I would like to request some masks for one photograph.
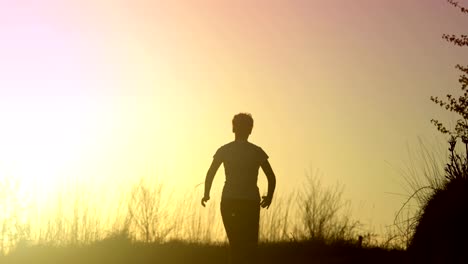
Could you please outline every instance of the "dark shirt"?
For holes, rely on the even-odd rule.
[[[268,159],[268,155],[263,150],[263,149],[247,141],[234,141],[219,148],[213,158],[221,161],[224,165],[226,179],[223,191],[222,199],[230,199],[253,200],[259,201],[260,199],[259,191],[257,185],[258,174],[261,164]]]

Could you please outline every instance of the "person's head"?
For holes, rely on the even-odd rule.
[[[247,139],[251,133],[252,132],[253,124],[253,119],[250,113],[240,113],[236,115],[235,115],[232,121],[232,129],[234,133],[235,133],[237,138],[243,138]]]

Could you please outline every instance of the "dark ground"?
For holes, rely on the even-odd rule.
[[[171,242],[159,244],[132,243],[122,240],[108,240],[84,246],[71,246],[63,247],[41,246],[21,247],[4,257],[0,257],[0,263],[11,264],[47,264],[52,263],[57,264],[62,263],[67,264],[84,263],[95,264],[111,263],[115,264],[124,263],[140,264],[147,263],[163,263],[167,264],[186,263],[220,264],[227,263],[228,249],[226,245],[208,245],[178,242]],[[273,244],[262,244],[259,249],[259,263],[271,264],[280,263],[292,264],[297,263],[375,263],[379,264],[390,263],[396,263],[400,264],[409,263],[406,259],[406,252],[395,250],[387,250],[379,248],[360,248],[354,245],[336,245],[332,246],[314,242],[286,242]]]

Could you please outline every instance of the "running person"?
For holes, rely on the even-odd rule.
[[[250,114],[242,113],[235,115],[232,121],[232,130],[235,135],[235,140],[219,148],[215,154],[211,165],[206,175],[204,196],[201,201],[203,207],[210,198],[210,191],[214,177],[221,164],[224,164],[225,173],[226,179],[222,194],[221,207],[221,211],[223,222],[229,242],[231,250],[231,264],[246,263],[255,263],[258,239],[260,206],[268,209],[271,203],[276,185],[276,180],[275,175],[268,160],[268,155],[259,147],[247,141],[253,127],[253,119]],[[257,185],[258,173],[260,166],[268,179],[268,194],[261,199]]]

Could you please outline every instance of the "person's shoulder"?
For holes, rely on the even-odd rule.
[[[231,142],[225,144],[220,147],[221,148],[228,148],[234,145],[235,141],[231,141]]]
[[[218,151],[222,151],[230,148],[233,146],[234,141],[227,143],[218,148]]]
[[[248,144],[253,148],[261,149],[261,147],[249,141],[248,140]]]
[[[255,149],[255,150],[260,152],[264,152],[264,150],[262,149],[263,148],[251,142],[248,142],[251,148]]]
[[[222,161],[226,155],[227,152],[228,154],[230,147],[231,149],[232,143],[232,142],[225,144],[218,148],[216,152],[213,157],[216,159],[221,159]]]
[[[269,158],[268,154],[259,146],[253,143],[249,142],[251,147],[254,151],[255,154],[256,152],[256,155],[260,160],[264,160]]]

